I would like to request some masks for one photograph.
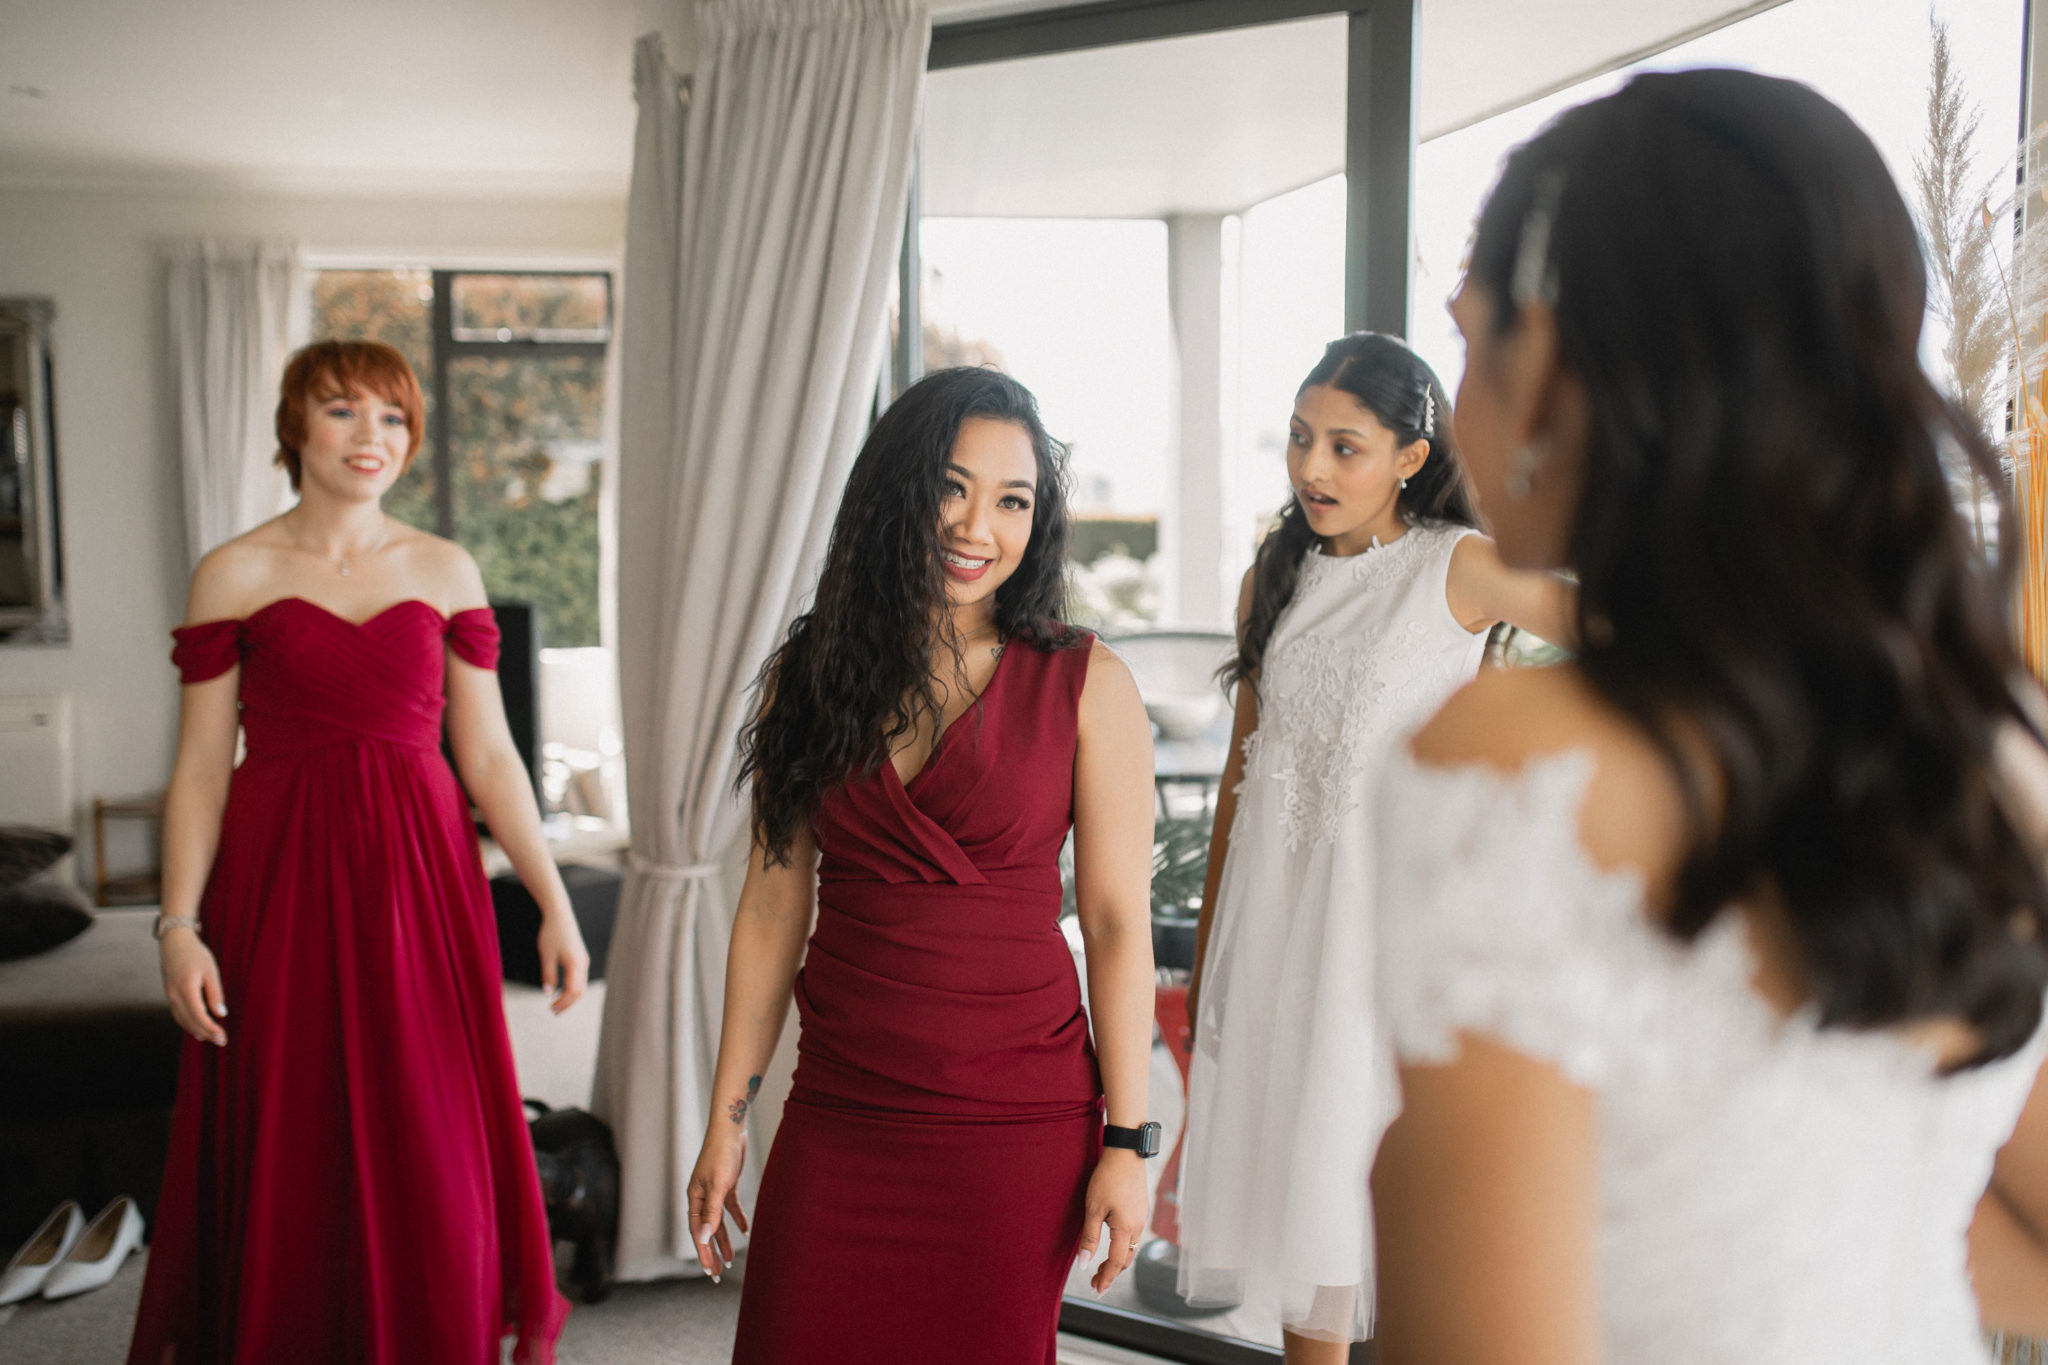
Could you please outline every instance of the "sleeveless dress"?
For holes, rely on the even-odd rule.
[[[905,785],[888,760],[830,793],[813,822],[820,857],[817,920],[794,991],[802,1025],[792,1090],[763,1172],[746,1262],[735,1365],[888,1365],[921,1360],[998,1365],[1054,1365],[1061,1289],[1078,1247],[1086,1185],[1101,1149],[1101,1087],[1073,960],[1060,929],[1059,853],[1071,824],[1078,704],[1091,651],[1085,637],[1080,647],[1050,651],[1010,642],[978,701],[942,733],[925,767]]]
[[[1815,1009],[1780,1017],[1750,986],[1755,962],[1739,915],[1723,914],[1690,946],[1654,926],[1638,873],[1600,870],[1581,849],[1578,820],[1596,764],[1585,750],[1543,756],[1513,774],[1482,766],[1421,766],[1403,748],[1380,791],[1381,996],[1401,1059],[1429,1065],[1455,1060],[1460,1032],[1478,1032],[1555,1066],[1599,1097],[1597,1276],[1603,1360],[1671,1365],[1804,1365],[1823,1360],[1867,1365],[1983,1365],[1988,1360],[1967,1265],[1967,1227],[2048,1051],[2048,1029],[2010,1058],[1942,1078],[1932,1056],[1891,1033],[1820,1029]]]
[[[547,1363],[568,1306],[554,1288],[552,1250],[504,1022],[495,924],[466,800],[440,751],[446,650],[480,669],[495,666],[498,635],[487,608],[444,617],[426,603],[409,599],[357,624],[302,599],[285,597],[248,616],[178,629],[173,657],[187,684],[214,679],[237,665],[247,755],[233,775],[200,918],[225,989],[227,1046],[185,1041],[169,1155],[129,1365],[412,1365],[496,1365],[511,1331],[519,1362]]]
[[[1258,682],[1259,726],[1246,742],[1246,761],[1205,958],[1190,1077],[1186,1156],[1180,1194],[1180,1292],[1196,1304],[1244,1304],[1250,1316],[1274,1315],[1300,1335],[1332,1340],[1361,1339],[1370,1323],[1373,1272],[1368,1176],[1379,1138],[1398,1108],[1394,1078],[1373,1018],[1373,840],[1368,799],[1387,751],[1421,725],[1479,667],[1486,641],[1457,623],[1445,599],[1451,555],[1469,527],[1418,524],[1389,544],[1341,559],[1311,549],[1301,564],[1295,595],[1274,626]]]

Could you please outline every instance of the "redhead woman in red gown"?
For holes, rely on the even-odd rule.
[[[476,566],[461,548],[387,518],[379,503],[419,448],[419,385],[397,351],[370,342],[320,342],[293,357],[277,415],[280,457],[301,497],[294,509],[208,554],[195,572],[174,655],[184,681],[179,749],[166,807],[161,959],[171,1011],[187,1032],[169,1156],[129,1365],[496,1365],[511,1334],[517,1361],[547,1363],[565,1314],[504,1024],[495,926],[468,808],[472,800],[544,911],[539,953],[560,1013],[582,993],[588,961],[505,721],[493,671],[498,641]],[[462,786],[440,752],[444,715]],[[234,765],[238,725],[246,735],[246,760]]]
[[[794,996],[802,1025],[793,1088],[762,1174],[733,1359],[739,1365],[856,1365],[913,1360],[1052,1365],[1062,1285],[1078,1254],[1103,1253],[1092,1282],[1099,1291],[1129,1264],[1148,1210],[1142,1157],[1125,1146],[1144,1125],[1153,985],[1148,898],[1154,797],[1149,727],[1130,674],[1111,651],[1060,622],[1067,527],[1062,452],[1045,434],[1028,391],[992,369],[938,371],[908,390],[878,422],[852,470],[814,603],[764,669],[758,707],[743,737],[743,777],[752,781],[755,843],[732,932],[713,1114],[689,1188],[691,1224],[708,1274],[731,1265],[730,1223],[749,1228],[734,1192],[746,1152],[745,1118]],[[1061,929],[1060,849],[1071,825],[1091,1014]]]

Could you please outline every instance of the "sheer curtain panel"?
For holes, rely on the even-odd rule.
[[[929,30],[927,7],[905,0],[698,0],[685,6],[697,39],[689,72],[672,69],[657,34],[640,39],[634,61],[638,118],[621,317],[619,655],[633,844],[611,960],[594,1104],[617,1133],[623,1180],[618,1272],[627,1279],[694,1273],[685,1191],[711,1101],[732,896],[717,862],[746,826],[746,805],[733,796],[737,741],[753,677],[813,585],[845,474],[868,426],[885,345],[889,290],[904,221]]]
[[[189,559],[195,564],[209,550],[281,511],[290,501],[289,484],[275,464],[274,416],[279,378],[294,338],[299,269],[296,243],[267,239],[198,238],[165,243],[170,358],[177,404]]]

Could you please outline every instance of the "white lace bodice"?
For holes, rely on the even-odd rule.
[[[1417,525],[1389,545],[1335,559],[1312,547],[1301,563],[1295,594],[1274,629],[1260,670],[1260,726],[1246,739],[1246,784],[1276,779],[1282,830],[1288,852],[1333,841],[1363,800],[1378,751],[1412,730],[1473,674],[1485,640],[1464,630],[1450,615],[1445,598],[1450,553],[1470,529],[1451,525]]]
[[[1798,1365],[1827,1360],[1873,1365],[1980,1365],[1985,1360],[1966,1264],[1966,1228],[2043,1059],[2042,1036],[2017,1056],[1950,1078],[1936,1076],[1932,1057],[1891,1034],[1818,1029],[1811,1011],[1782,1019],[1750,987],[1754,964],[1740,916],[1724,914],[1691,946],[1654,927],[1636,874],[1601,871],[1582,850],[1577,823],[1595,762],[1583,751],[1545,757],[1510,775],[1488,768],[1419,766],[1401,745],[1379,794],[1380,999],[1399,1055],[1423,1063],[1453,1060],[1460,1031],[1482,1033],[1557,1067],[1599,1095],[1599,1276],[1605,1360],[1670,1365]]]
[[[1250,1322],[1275,1317],[1298,1334],[1329,1340],[1359,1339],[1371,1322],[1374,1282],[1368,1176],[1380,1135],[1396,1104],[1393,1070],[1374,1022],[1373,839],[1369,801],[1384,755],[1475,673],[1485,642],[1454,619],[1447,600],[1449,565],[1465,528],[1423,525],[1356,557],[1305,556],[1291,601],[1276,623],[1258,676],[1259,726],[1250,737],[1207,945],[1191,1063],[1185,1157],[1180,1178],[1180,1291],[1197,1302],[1238,1304]]]

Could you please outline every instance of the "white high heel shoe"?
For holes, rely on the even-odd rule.
[[[85,1226],[80,1207],[68,1199],[56,1209],[17,1252],[0,1273],[0,1307],[34,1296],[42,1287],[46,1278],[78,1239]]]
[[[45,1299],[57,1299],[101,1287],[112,1279],[128,1255],[141,1246],[144,1223],[132,1199],[123,1195],[102,1210],[43,1281],[42,1292]]]

